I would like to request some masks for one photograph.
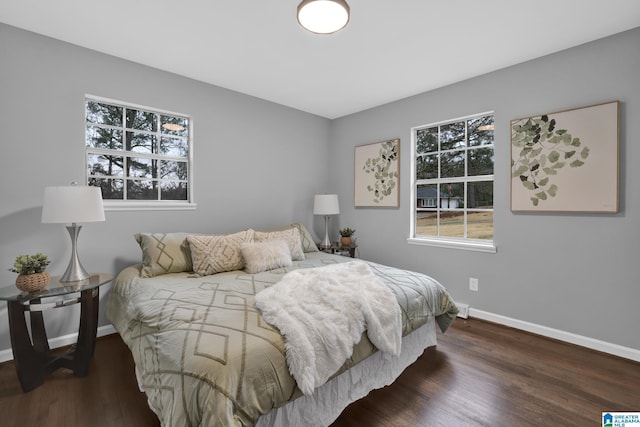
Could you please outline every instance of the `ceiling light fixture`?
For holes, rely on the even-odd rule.
[[[163,128],[170,131],[182,131],[185,129],[182,125],[170,123],[166,123],[162,125],[162,129]]]
[[[297,12],[297,17],[298,21],[302,27],[311,32],[319,34],[329,34],[334,33],[344,28],[349,21],[350,15],[350,8],[345,0],[304,0],[298,5]]]

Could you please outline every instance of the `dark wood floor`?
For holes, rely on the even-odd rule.
[[[377,427],[406,426],[601,426],[601,411],[640,411],[640,364],[501,326],[476,320],[458,319],[446,335],[439,334],[437,348],[428,349],[393,385],[374,392],[346,409],[332,427],[363,426]],[[0,365],[0,426],[117,426],[156,427],[160,424],[147,406],[145,396],[137,390],[130,353],[116,334],[99,339],[88,377],[78,378],[65,371],[58,371],[47,378],[44,385],[27,394],[21,392],[12,361]]]

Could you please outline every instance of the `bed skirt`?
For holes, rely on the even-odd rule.
[[[429,347],[436,345],[436,332],[435,321],[432,317],[426,324],[403,338],[401,354],[397,357],[390,356],[379,351],[316,389],[312,395],[301,397],[260,417],[254,427],[279,427],[292,426],[325,427],[334,422],[348,405],[368,395],[370,391],[389,385]]]

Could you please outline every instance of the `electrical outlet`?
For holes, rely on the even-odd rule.
[[[479,280],[476,278],[469,278],[469,289],[472,291],[476,291],[476,293],[479,289],[478,290],[479,284]]]

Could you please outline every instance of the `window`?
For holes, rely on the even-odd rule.
[[[412,198],[415,202],[411,217],[411,233],[410,242],[432,244],[449,247],[462,247],[495,252],[493,243],[494,118],[493,113],[484,113],[454,120],[412,128]]]
[[[191,119],[185,115],[176,114],[99,98],[87,97],[85,101],[86,123],[86,151],[87,181],[88,185],[101,187],[106,207],[113,206],[109,201],[120,201],[115,206],[160,207],[173,207],[186,206],[191,203]]]

